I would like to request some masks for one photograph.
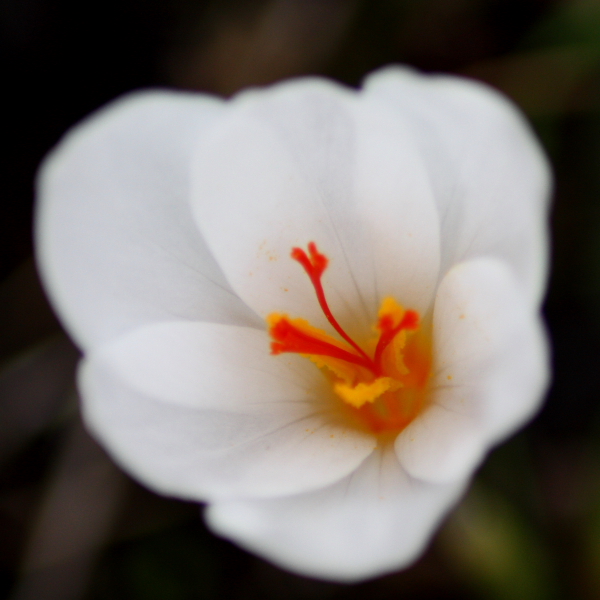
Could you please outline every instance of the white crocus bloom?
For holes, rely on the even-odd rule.
[[[483,85],[448,76],[426,77],[399,67],[373,73],[358,92],[318,78],[294,80],[221,100],[206,95],[157,91],[136,93],[110,104],[70,132],[46,161],[39,180],[38,256],[43,278],[60,316],[85,354],[79,380],[86,423],[124,468],[160,493],[209,503],[205,516],[214,531],[292,571],[328,579],[350,582],[391,571],[413,562],[490,447],[511,433],[537,410],[547,379],[547,350],[538,312],[546,274],[546,212],[550,178],[547,164],[527,125],[511,104]]]

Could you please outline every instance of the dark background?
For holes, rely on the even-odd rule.
[[[0,597],[23,600],[359,599],[600,599],[600,0],[276,0],[272,1],[130,0],[81,1],[69,0],[0,0],[4,126],[0,228]],[[70,125],[115,96],[134,88],[159,85],[230,95],[241,88],[302,74],[323,74],[355,86],[368,71],[391,62],[404,62],[426,70],[458,73],[485,80],[514,98],[531,120],[555,165],[556,185],[552,225],[554,240],[551,282],[545,312],[554,348],[554,382],[544,409],[530,426],[491,454],[464,501],[450,516],[423,558],[407,571],[353,586],[324,583],[290,575],[208,533],[198,516],[198,506],[157,497],[122,474],[84,431],[79,420],[73,377],[78,354],[61,329],[45,300],[33,266],[31,230],[34,176],[39,162]]]

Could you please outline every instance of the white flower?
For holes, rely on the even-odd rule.
[[[483,85],[448,76],[426,77],[396,66],[373,74],[358,93],[322,79],[301,79],[243,93],[226,102],[205,95],[154,91],[137,93],[114,102],[71,131],[45,162],[39,181],[38,258],[49,293],[66,326],[85,353],[79,381],[87,424],[123,467],[160,493],[207,502],[206,519],[213,530],[295,572],[349,582],[391,571],[414,561],[490,446],[507,436],[536,411],[547,379],[546,347],[538,311],[546,273],[546,210],[549,182],[548,165],[523,119],[508,102]],[[349,341],[343,341],[323,312],[328,307]],[[315,338],[326,350],[315,351]]]

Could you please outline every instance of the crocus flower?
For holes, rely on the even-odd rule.
[[[511,433],[537,410],[547,379],[546,345],[538,313],[546,272],[546,212],[549,178],[547,163],[523,118],[509,102],[481,84],[447,76],[425,76],[394,66],[369,75],[359,92],[319,78],[300,79],[241,93],[229,101],[200,94],[154,91],[135,93],[116,101],[73,129],[47,159],[40,174],[37,231],[40,269],[57,312],[84,353],[79,380],[85,422],[120,465],[159,493],[208,503],[204,514],[212,530],[294,572],[340,581],[353,581],[392,571],[414,561],[491,446]]]

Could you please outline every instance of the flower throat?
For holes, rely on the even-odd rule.
[[[322,369],[332,383],[334,392],[352,412],[359,422],[374,433],[400,431],[422,411],[427,395],[427,387],[431,369],[431,349],[430,336],[423,333],[418,312],[406,310],[392,298],[385,298],[382,302],[374,329],[377,335],[362,347],[347,334],[335,318],[327,303],[321,280],[330,260],[319,252],[315,243],[311,241],[308,245],[308,254],[300,248],[292,248],[291,257],[303,267],[313,286],[322,311],[343,342],[312,326],[302,318],[290,319],[287,314],[273,313],[266,317],[272,339],[270,354],[297,353],[309,359]]]

